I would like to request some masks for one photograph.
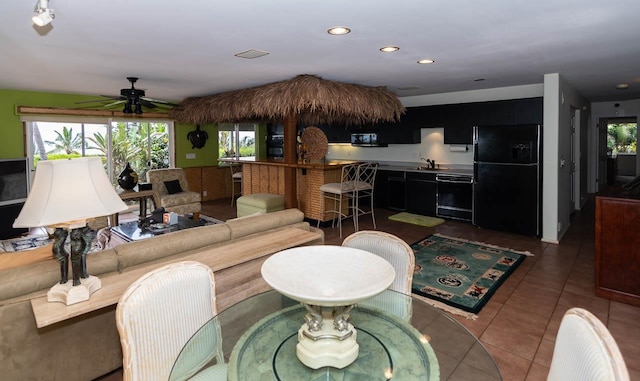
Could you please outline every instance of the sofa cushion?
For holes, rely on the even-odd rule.
[[[56,260],[51,260],[29,265],[16,267],[0,271],[0,300],[9,299],[15,297],[50,288],[60,281],[60,263]],[[90,275],[97,275],[118,271],[118,260],[115,252],[112,248],[87,255],[87,268]],[[70,263],[69,265],[69,277],[72,273]]]
[[[226,225],[228,226],[231,232],[231,239],[235,239],[241,237],[258,232],[272,229],[283,226],[294,224],[303,221],[304,215],[300,210],[294,208],[265,214],[264,215],[248,216],[245,218],[227,221]]]
[[[182,205],[199,202],[201,201],[200,193],[189,191],[184,191],[178,193],[166,195],[162,196],[161,201],[161,206],[165,207],[165,208],[169,207]]]
[[[159,235],[149,238],[120,245],[115,248],[118,259],[120,271],[139,264],[156,260],[166,257],[196,249],[206,246],[230,240],[230,232],[226,224],[216,224],[214,225],[202,226]]]
[[[176,180],[164,181],[164,184],[167,190],[167,193],[171,195],[172,194],[183,192],[183,190],[178,179],[174,179]]]

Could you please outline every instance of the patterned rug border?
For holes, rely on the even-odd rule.
[[[535,256],[534,254],[528,251],[521,251],[496,245],[490,244],[484,242],[468,240],[463,238],[449,236],[438,233],[431,234],[443,238],[457,240],[468,243],[485,246],[502,250],[504,250],[523,255],[528,256]],[[416,241],[416,243],[422,241],[424,238],[423,239]]]
[[[418,293],[412,289],[412,293],[413,295],[426,303],[449,313],[472,320],[477,320],[478,317],[476,313],[471,312],[439,300],[433,299]],[[483,242],[470,240],[462,238],[450,236],[438,233],[434,233],[416,241],[410,245],[412,247],[416,244],[425,240],[430,236],[436,236],[440,238],[455,240],[466,243],[488,247],[503,250],[509,251],[515,254],[526,256],[535,256],[531,252],[527,251],[516,250],[492,244],[488,244]],[[498,286],[487,295],[487,299],[478,306],[478,311],[486,304],[496,291],[508,277],[500,280]],[[519,261],[509,275],[513,274],[522,261]]]

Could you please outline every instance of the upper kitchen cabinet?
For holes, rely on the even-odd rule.
[[[329,143],[350,143],[350,135],[351,133],[348,128],[342,125],[341,126],[329,125],[318,125],[317,127],[321,129],[325,134]]]
[[[478,125],[504,125],[527,124],[542,124],[543,118],[543,98],[534,98],[453,104],[412,107],[407,108],[407,113],[403,117],[401,123],[411,128],[425,128],[444,127],[444,144],[472,144],[472,127]]]

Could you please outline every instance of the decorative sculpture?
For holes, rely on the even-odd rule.
[[[61,277],[60,285],[68,282],[68,273],[69,259],[70,257],[72,270],[73,286],[81,285],[80,279],[86,279],[89,277],[86,265],[86,255],[90,249],[91,245],[91,238],[86,235],[88,227],[72,229],[70,237],[70,244],[71,254],[68,253],[64,246],[66,239],[69,234],[67,230],[62,228],[57,228],[53,234],[54,238],[53,250],[54,256],[60,261]]]
[[[198,149],[203,148],[208,138],[208,133],[205,131],[200,130],[200,125],[196,125],[196,130],[192,131],[190,131],[187,135],[187,139],[191,142],[192,146],[192,148],[196,148]]]
[[[117,179],[118,183],[122,189],[129,190],[133,189],[136,185],[138,181],[138,176],[136,172],[132,169],[129,162],[127,162],[125,168],[120,174]]]

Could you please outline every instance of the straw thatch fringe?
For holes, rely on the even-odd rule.
[[[226,92],[209,96],[187,98],[169,112],[169,116],[179,122],[197,124],[235,122],[278,121],[294,115],[298,122],[308,124],[341,123],[347,125],[398,121],[405,110],[395,94],[382,87],[374,87],[330,81],[311,75],[299,75],[289,80],[272,83],[247,89]]]

